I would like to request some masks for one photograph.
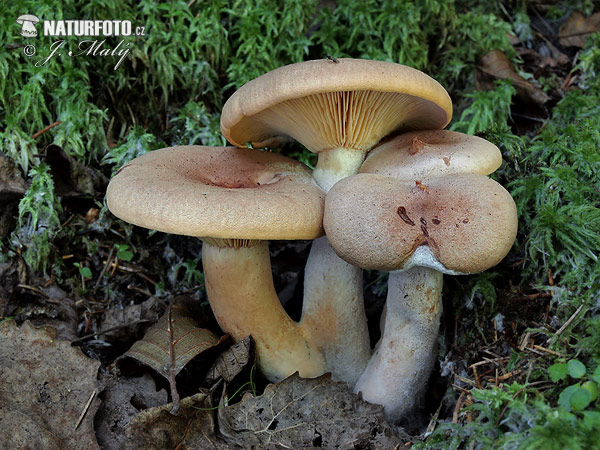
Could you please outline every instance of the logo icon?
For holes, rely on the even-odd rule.
[[[17,18],[16,22],[21,25],[22,25],[21,36],[26,37],[37,37],[38,33],[35,26],[40,20],[37,16],[28,14],[22,15]]]

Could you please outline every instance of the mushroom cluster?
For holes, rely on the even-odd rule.
[[[499,263],[510,250],[517,233],[517,210],[511,196],[503,187],[486,176],[501,165],[501,152],[492,144],[480,138],[442,130],[403,134],[375,149],[363,164],[359,174],[341,180],[329,192],[326,199],[324,226],[330,243],[340,257],[358,267],[390,271],[386,304],[381,322],[382,336],[354,389],[368,401],[384,405],[388,417],[393,421],[398,420],[412,409],[424,388],[434,363],[441,308],[442,274],[470,274],[483,271]]]
[[[341,59],[303,62],[279,68],[247,83],[230,97],[223,109],[220,128],[233,147],[182,146],[153,151],[124,165],[112,179],[107,191],[107,206],[116,216],[133,224],[165,232],[199,237],[203,242],[202,254],[207,296],[220,327],[238,341],[251,334],[257,345],[258,365],[267,378],[275,382],[295,372],[307,378],[330,372],[335,380],[346,381],[367,400],[384,405],[387,416],[395,421],[411,409],[423,388],[433,365],[441,308],[442,274],[475,273],[497,264],[509,250],[516,234],[516,209],[508,192],[486,176],[498,168],[502,159],[497,148],[482,139],[442,130],[452,118],[451,98],[440,84],[418,70],[388,62]],[[268,246],[271,239],[314,239],[306,266],[302,316],[299,323],[289,319],[274,290]],[[362,294],[362,268],[391,271],[380,343],[371,351]],[[294,139],[319,156],[313,172],[295,160],[255,148],[275,145]],[[398,136],[371,150],[389,134]]]

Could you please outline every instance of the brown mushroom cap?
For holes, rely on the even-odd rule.
[[[153,151],[135,159],[121,168],[109,183],[106,197],[109,210],[118,217],[136,225],[169,233],[202,237],[269,240],[274,239],[312,239],[323,234],[322,221],[324,194],[313,181],[309,169],[301,163],[277,154],[256,150],[225,147],[180,146]]]
[[[444,88],[436,81],[418,70],[394,63],[354,59],[340,59],[336,62],[325,60],[306,61],[282,67],[265,74],[247,83],[234,93],[224,106],[221,119],[221,129],[225,137],[234,145],[244,147],[249,141],[255,147],[271,146],[293,139],[297,140],[312,152],[340,148],[368,150],[389,133],[396,130],[431,129],[443,128],[451,120],[452,112],[451,100]]]
[[[361,167],[359,173],[375,173],[389,176],[403,180],[416,180],[458,173],[476,173],[487,175],[495,171],[502,164],[502,157],[498,147],[484,139],[478,137],[445,130],[432,130],[405,133],[380,145],[371,151]]]
[[[358,174],[339,181],[328,193],[325,206],[324,225],[328,239],[338,255],[350,263],[367,269],[394,270],[402,269],[409,258],[419,246],[427,245],[440,263],[448,270],[463,273],[477,273],[495,265],[509,252],[516,236],[517,226],[517,213],[513,199],[501,185],[483,175],[466,173],[429,179],[421,183],[410,183],[377,174]]]

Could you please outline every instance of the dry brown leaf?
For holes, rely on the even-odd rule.
[[[53,450],[73,449],[84,450],[98,449],[93,426],[93,419],[100,402],[97,396],[101,389],[97,381],[97,373],[100,363],[88,358],[77,348],[71,346],[69,342],[56,339],[56,331],[50,327],[36,329],[27,321],[19,329],[14,321],[6,321],[0,327],[0,439],[4,449],[36,449]],[[85,414],[77,428],[80,417],[85,410]]]
[[[175,411],[177,410],[179,401],[175,383],[175,377],[189,361],[199,354],[215,346],[220,342],[218,337],[209,330],[198,327],[197,323],[190,315],[189,309],[182,303],[175,303],[169,307],[164,315],[146,333],[143,340],[136,342],[124,356],[131,357],[151,367],[168,380],[170,384]]]
[[[240,402],[231,406],[218,408],[219,429],[227,442],[247,448],[266,449],[317,447],[349,449],[360,448],[393,448],[401,442],[384,418],[382,406],[370,404],[351,392],[346,383],[333,382],[328,374],[314,379],[304,379],[295,374],[278,383],[267,386],[262,396],[254,397],[248,392]]]
[[[54,182],[57,195],[69,197],[84,195],[103,195],[108,184],[108,180],[104,174],[83,164],[68,154],[59,146],[52,144],[46,147],[46,151],[45,160],[50,167]]]
[[[21,171],[17,167],[14,161],[10,158],[2,153],[0,153],[0,202],[17,199],[21,197],[25,193],[28,188],[27,184],[23,178]]]
[[[0,152],[0,237],[6,237],[14,227],[14,223],[18,210],[18,200],[26,191],[28,187],[20,171],[12,159]]]
[[[233,345],[228,349],[221,353],[216,359],[214,363],[208,371],[205,378],[208,383],[213,383],[220,378],[223,378],[228,384],[246,367],[249,362],[253,362],[254,358],[254,342],[250,336]]]
[[[54,283],[46,285],[44,279],[32,277],[27,285],[17,285],[18,303],[10,314],[21,323],[28,319],[34,327],[50,326],[55,328],[60,339],[71,341],[77,340],[77,328],[80,318],[76,312],[75,301],[62,289]]]
[[[172,415],[169,411],[173,408],[171,404],[153,408],[143,411],[131,422],[126,431],[126,441],[122,448],[129,450],[154,450],[175,449],[179,450],[212,449],[219,450],[232,449],[233,447],[223,444],[214,434],[214,425],[213,412],[209,391],[203,391],[195,395],[182,399],[178,416]]]
[[[95,417],[96,435],[99,443],[104,450],[120,450],[125,440],[125,431],[130,422],[143,410],[167,404],[167,392],[163,389],[157,392],[154,380],[148,373],[143,376],[134,378],[120,377],[115,380],[108,378],[106,384],[106,388],[102,396],[103,401]]]
[[[150,297],[140,304],[128,305],[123,308],[118,308],[114,307],[105,311],[103,317],[100,327],[101,330],[111,330],[100,333],[104,339],[112,341],[126,342],[130,342],[140,336],[138,332],[144,321],[154,322],[158,316],[158,303],[156,297]]]
[[[567,20],[559,29],[559,41],[562,46],[569,47],[569,46],[581,48],[585,47],[586,39],[592,34],[600,31],[600,12],[592,15],[586,18],[581,12],[576,10],[571,14]]]
[[[509,79],[515,87],[519,95],[528,99],[537,104],[542,105],[551,99],[545,92],[520,76],[515,70],[513,65],[503,52],[497,50],[493,50],[482,57],[478,66],[479,70],[494,79]]]

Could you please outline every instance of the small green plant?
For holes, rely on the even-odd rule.
[[[77,262],[76,262],[72,264],[77,268],[78,268],[79,274],[81,275],[82,279],[91,279],[92,277],[92,273],[90,268],[86,266],[84,266]]]
[[[197,258],[195,259],[190,259],[182,260],[173,266],[173,268],[169,275],[172,285],[181,288],[185,288],[204,287],[204,273],[200,270],[201,258]],[[184,273],[181,275],[181,270]]]
[[[125,244],[115,244],[116,255],[119,260],[130,262],[133,258],[133,252],[129,249],[129,245]]]
[[[598,383],[600,383],[600,366],[598,366],[594,372],[590,374],[584,364],[575,358],[564,363],[555,363],[548,368],[548,373],[553,382],[564,381],[568,378],[579,380],[578,382],[570,385],[561,391],[559,398],[558,404],[567,411],[584,411],[591,403],[596,401],[598,397]]]

